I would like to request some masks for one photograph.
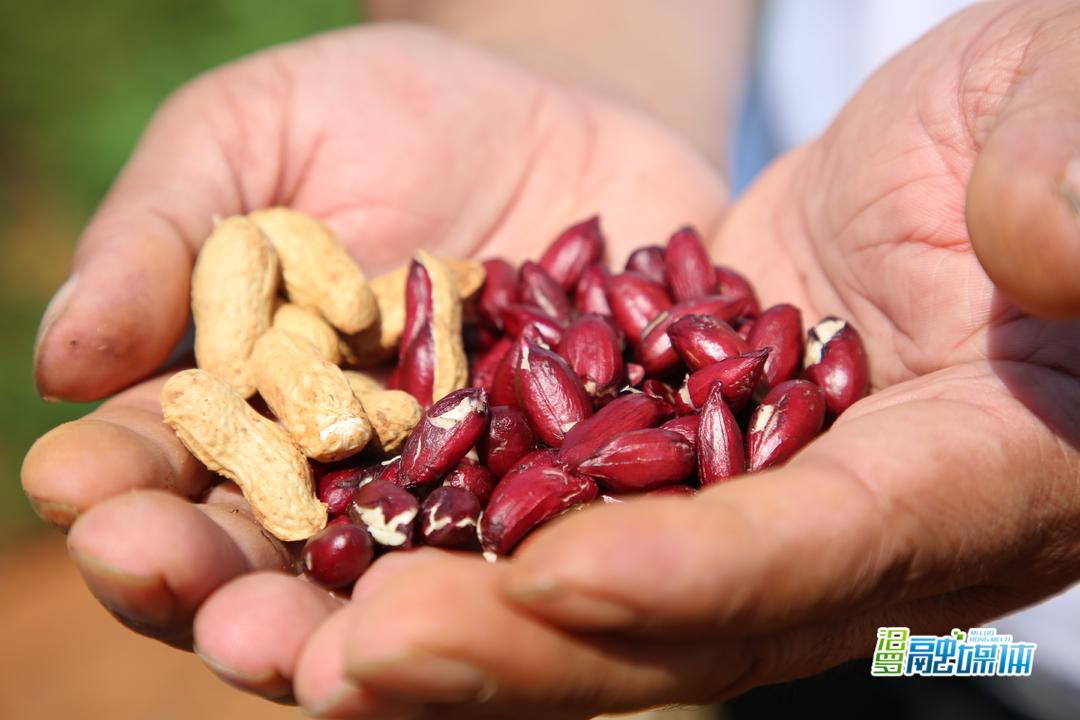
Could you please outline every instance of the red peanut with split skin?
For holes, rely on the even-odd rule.
[[[809,330],[804,359],[804,378],[818,385],[824,392],[828,412],[834,416],[838,415],[866,394],[869,386],[869,373],[866,355],[861,338],[856,330],[846,321],[831,316],[824,319]]]
[[[587,476],[559,467],[541,465],[511,472],[501,480],[480,519],[480,537],[483,550],[490,557],[507,554],[533,529],[575,506],[592,502],[599,494],[597,483]]]
[[[667,332],[675,351],[692,372],[730,357],[743,354],[749,351],[749,345],[728,323],[709,315],[691,314],[678,319],[669,326]]]
[[[549,275],[539,264],[527,260],[521,267],[519,282],[519,296],[522,303],[534,306],[538,308],[557,322],[563,325],[570,321],[573,310],[566,293],[556,280]]]
[[[323,472],[318,478],[316,494],[320,501],[327,505],[328,515],[332,518],[344,515],[348,510],[354,496],[361,485],[371,481],[377,476],[381,468],[377,467],[348,467]]]
[[[750,470],[757,471],[783,463],[820,433],[825,416],[826,406],[825,394],[819,386],[804,380],[791,380],[778,385],[769,392],[751,416],[747,432],[746,443]]]
[[[582,382],[562,357],[548,349],[523,339],[524,344],[515,366],[514,382],[519,404],[536,436],[548,446],[560,448],[566,435],[576,424],[592,415],[593,411],[592,402]]]
[[[595,400],[612,398],[625,383],[626,375],[623,357],[623,344],[620,336],[609,321],[599,315],[584,315],[567,327],[557,348],[558,353],[564,358],[581,380],[588,395]]]
[[[487,394],[480,388],[463,388],[450,393],[429,408],[402,447],[399,484],[407,488],[434,482],[456,465],[469,451],[487,430],[489,418]]]
[[[420,506],[418,498],[400,486],[380,480],[376,480],[362,487],[355,496],[349,510],[349,517],[353,524],[365,528],[377,544],[392,549],[407,549],[412,547],[414,542],[414,521],[418,514]]]
[[[719,383],[723,397],[734,412],[740,411],[749,401],[761,378],[770,350],[765,349],[727,358],[702,368],[688,376],[684,389],[691,405],[695,409],[700,409],[704,404],[713,385]]]
[[[442,487],[453,487],[460,488],[469,492],[478,500],[481,506],[486,505],[495,486],[495,479],[488,469],[476,462],[468,458],[464,458],[443,479]]]
[[[417,531],[420,539],[424,544],[447,549],[470,550],[479,549],[478,522],[483,508],[479,499],[465,488],[445,485],[434,490],[424,501],[420,509]]]
[[[498,478],[504,475],[535,447],[535,436],[524,414],[518,409],[507,406],[496,406],[491,408],[488,431],[478,442],[477,449],[480,460],[493,476]]]
[[[743,313],[747,305],[744,299],[715,295],[708,295],[680,302],[658,315],[644,330],[637,348],[638,358],[648,375],[660,376],[679,368],[680,358],[674,347],[672,339],[668,332],[673,325],[688,316],[695,315],[709,316],[721,321],[731,320]]]

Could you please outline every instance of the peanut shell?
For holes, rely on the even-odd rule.
[[[375,297],[362,271],[327,227],[314,218],[298,211],[282,207],[275,207],[252,212],[248,217],[262,229],[276,250],[280,261],[285,288],[290,300],[297,305],[316,310],[333,326],[346,333],[356,333],[376,323],[379,310]]]
[[[272,421],[258,414],[228,383],[205,371],[193,369],[177,373],[162,387],[161,400],[165,423],[173,429],[187,449],[209,469],[235,482],[240,488],[251,507],[255,519],[274,536],[284,541],[303,540],[318,532],[327,524],[327,507],[315,497],[310,465],[299,448],[283,429]]]
[[[279,265],[273,247],[255,224],[240,215],[219,221],[202,247],[192,273],[191,286],[191,307],[196,330],[194,348],[197,363],[200,368],[225,380],[246,399],[256,391],[249,359],[256,341],[270,326],[279,277]]]
[[[366,445],[372,434],[372,427],[360,402],[353,393],[349,383],[339,368],[321,358],[311,343],[278,329],[271,329],[258,340],[252,357],[255,371],[256,386],[266,403],[308,457],[323,462],[338,460],[356,453]]]

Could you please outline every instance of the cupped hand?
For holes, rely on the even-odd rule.
[[[370,276],[398,266],[420,247],[448,257],[501,255],[516,260],[535,254],[566,225],[599,211],[615,257],[688,221],[714,231],[726,198],[724,184],[692,150],[664,128],[642,117],[428,31],[409,26],[384,25],[332,33],[258,54],[198,78],[164,103],[80,241],[71,277],[50,306],[39,333],[35,377],[43,395],[76,401],[114,396],[89,416],[51,431],[32,448],[22,468],[24,489],[41,516],[70,533],[69,546],[93,593],[126,624],[180,646],[190,645],[194,612],[221,584],[245,572],[291,568],[289,551],[257,528],[236,490],[227,483],[206,494],[213,480],[161,422],[158,396],[162,379],[147,379],[174,351],[188,323],[188,281],[194,257],[214,218],[274,205],[289,205],[321,218],[335,230]],[[279,680],[309,631],[304,618],[332,602],[286,591],[263,594],[241,617],[288,615],[289,621],[262,626],[261,638],[274,641],[274,652],[257,654],[261,663],[283,663],[274,673],[260,666],[244,683],[272,696],[289,693]],[[208,633],[239,651],[252,646],[223,623]]]
[[[789,299],[804,308],[808,322],[833,313],[852,319],[867,343],[875,389],[787,466],[711,488],[692,499],[651,499],[585,510],[536,532],[511,561],[494,565],[427,551],[385,561],[359,581],[349,607],[313,609],[302,617],[313,633],[296,654],[272,667],[291,674],[297,698],[311,710],[342,717],[575,717],[674,702],[700,702],[729,696],[754,686],[806,675],[872,651],[878,625],[906,625],[926,633],[973,626],[1061,590],[1080,576],[1080,323],[1080,247],[1078,160],[1080,156],[1080,9],[1073,3],[980,4],[943,24],[874,75],[820,139],[778,161],[734,208],[715,237],[716,256],[748,272],[767,303]],[[261,583],[284,583],[275,576],[253,576],[228,586],[208,602],[196,622],[198,636],[239,615]],[[256,642],[230,655],[236,637],[211,649],[222,662],[252,674],[269,671]],[[237,635],[252,641],[258,626],[241,620]]]

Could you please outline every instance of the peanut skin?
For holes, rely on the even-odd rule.
[[[218,222],[200,252],[194,267],[191,282],[192,312],[196,330],[194,348],[197,363],[200,368],[225,380],[245,399],[256,391],[249,360],[256,341],[270,326],[279,277],[278,259],[270,243],[256,225],[244,217],[234,216]]]
[[[405,324],[405,290],[408,268],[407,264],[393,271],[372,279],[370,284],[379,308],[379,320],[376,325],[362,332],[347,336],[344,340],[343,354],[349,364],[363,366],[377,365],[391,357],[397,349]],[[441,260],[452,276],[460,297],[465,300],[475,295],[484,284],[486,273],[482,264],[471,260]]]
[[[317,220],[303,213],[288,208],[276,207],[253,212],[248,216],[267,236],[279,256],[285,289],[291,301],[300,306],[318,311],[331,325],[346,333],[356,333],[375,324],[378,318],[378,305],[363,273],[327,227]]]
[[[318,532],[327,524],[327,509],[314,494],[311,468],[303,453],[281,427],[254,411],[228,383],[203,370],[187,370],[176,374],[165,384],[161,396],[165,423],[171,427],[191,453],[211,470],[235,482],[248,500],[256,520],[276,537],[284,541],[303,540]]]
[[[257,388],[267,404],[307,456],[316,460],[326,462],[342,459],[356,453],[366,445],[372,434],[372,427],[360,402],[353,393],[348,381],[339,368],[321,358],[312,344],[287,332],[272,328],[258,340],[252,357]]]

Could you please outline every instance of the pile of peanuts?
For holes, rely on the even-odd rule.
[[[733,269],[713,264],[698,233],[689,227],[674,232],[665,245],[638,248],[618,274],[604,267],[605,242],[598,217],[567,227],[535,262],[447,260],[419,251],[409,265],[370,281],[323,223],[289,208],[271,208],[217,221],[194,266],[191,287],[197,368],[171,376],[161,394],[165,421],[200,462],[238,485],[260,525],[282,541],[305,541],[299,555],[303,572],[328,589],[348,589],[381,553],[423,545],[482,553],[490,559],[509,554],[532,529],[571,509],[597,501],[618,503],[635,494],[693,495],[697,489],[785,462],[868,390],[868,362],[859,333],[845,320],[827,316],[804,333],[801,311],[785,303],[761,310],[752,284]]]

